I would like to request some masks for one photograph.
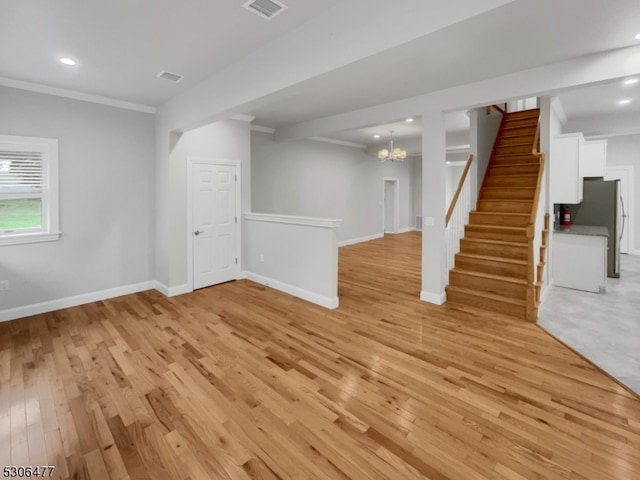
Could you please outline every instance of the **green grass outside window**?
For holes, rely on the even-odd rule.
[[[8,230],[40,227],[42,222],[42,216],[41,199],[14,199],[10,200],[0,200],[0,230]]]

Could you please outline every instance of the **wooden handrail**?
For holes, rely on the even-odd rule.
[[[540,167],[538,173],[537,186],[533,202],[532,211],[531,216],[529,220],[529,225],[535,225],[537,214],[542,180],[544,171],[545,163],[545,154],[541,153],[539,156]]]
[[[537,125],[532,148],[532,153],[537,153],[539,149],[540,126],[540,123],[537,124]]]
[[[505,102],[505,107],[504,109],[500,107],[499,106],[494,104],[492,107],[499,111],[502,115],[506,115],[506,106],[507,104]]]
[[[470,154],[466,163],[465,168],[459,181],[457,189],[452,199],[448,210],[446,216],[446,221],[445,226],[447,226],[450,220],[454,210],[465,181],[473,159],[473,154]]]

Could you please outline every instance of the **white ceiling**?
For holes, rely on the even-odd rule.
[[[412,117],[413,121],[409,123],[404,120],[387,124],[371,126],[332,133],[329,138],[364,145],[369,145],[376,144],[389,139],[389,132],[393,130],[393,136],[397,139],[403,139],[420,137],[422,134],[422,125],[420,116]],[[456,132],[467,131],[470,126],[470,120],[468,114],[464,111],[445,113],[445,128],[447,132]],[[380,135],[380,139],[376,139],[374,135]]]
[[[518,0],[402,45],[371,56],[298,85],[277,102],[249,112],[256,117],[256,123],[274,128],[414,96],[592,53],[638,44],[634,37],[640,30],[640,6],[638,0]]]
[[[151,106],[157,106],[200,82],[204,79],[333,6],[339,0],[286,0],[290,8],[268,21],[242,8],[243,0],[107,0],[103,1],[61,0],[0,0],[0,77],[51,86]],[[162,69],[183,75],[185,79],[176,84],[155,77]],[[62,66],[57,59],[64,56],[76,59],[79,65],[71,68]]]
[[[623,80],[574,89],[569,91],[559,93],[558,98],[568,118],[575,119],[590,116],[600,116],[609,115],[617,113],[640,112],[640,76],[630,78],[638,79],[637,83],[630,85],[625,85]],[[624,99],[628,99],[632,102],[625,105],[621,105],[617,102]]]
[[[558,92],[556,95],[567,118],[573,120],[597,116],[607,117],[618,114],[640,113],[640,75],[612,82],[604,83]],[[378,144],[380,140],[373,138],[377,134],[382,135],[381,139],[388,138],[388,131],[394,129],[394,137],[400,139],[415,138],[422,135],[420,117],[414,117],[414,122],[408,124],[404,121],[375,126],[371,126],[332,133],[330,137],[338,140],[367,145]],[[469,117],[465,111],[449,112],[445,114],[445,128],[448,133],[464,131],[469,129],[470,123]],[[623,82],[630,79],[638,79],[637,83],[627,85]],[[624,99],[632,100],[629,104],[621,105],[617,102]]]
[[[387,2],[368,0],[283,0],[289,8],[269,22],[240,7],[246,0],[181,0],[111,0],[103,2],[72,0],[0,0],[0,78],[29,82],[156,107],[227,68],[243,63],[248,56],[260,51],[267,63],[276,41],[290,35],[311,32],[311,20],[323,19],[313,24],[313,29],[322,26],[325,37],[352,38],[344,43],[344,50],[356,50],[364,40],[375,45],[368,49],[374,53],[336,69],[326,58],[309,57],[309,62],[326,63],[325,73],[281,90],[241,113],[257,116],[254,123],[275,128],[451,87],[592,53],[638,44],[634,37],[640,30],[640,0],[448,0],[447,7],[467,12],[472,18],[454,24],[438,23],[437,1],[397,0],[390,11]],[[586,115],[607,107],[605,99],[599,107],[592,93],[563,92],[561,99],[568,115]],[[334,137],[363,144],[374,133],[386,133],[390,127],[368,128],[363,130],[335,133]],[[184,81],[174,84],[155,78],[160,69],[185,75]],[[59,56],[71,56],[80,62],[70,69],[58,63]],[[451,116],[452,129],[457,131],[466,120],[460,114]],[[399,41],[404,26],[412,32],[412,41]],[[419,128],[419,121],[412,126],[398,125],[398,136],[405,135],[404,128]],[[394,35],[389,35],[389,15],[396,17]],[[430,25],[432,33],[417,35],[421,24]],[[612,94],[600,88],[598,95]],[[429,5],[434,15],[424,14]]]

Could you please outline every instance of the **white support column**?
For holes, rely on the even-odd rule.
[[[421,300],[439,305],[445,303],[446,297],[444,290],[447,276],[446,268],[445,205],[445,168],[446,150],[444,115],[441,111],[423,112],[422,119],[423,134],[422,139],[422,183],[423,197],[422,202],[423,220],[422,243],[422,277]]]

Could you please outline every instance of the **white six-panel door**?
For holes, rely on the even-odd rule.
[[[205,163],[194,163],[192,170],[192,182],[193,206],[192,210],[193,240],[193,289],[201,288],[236,279],[238,274],[237,255],[237,233],[236,200],[237,177],[236,166]]]

